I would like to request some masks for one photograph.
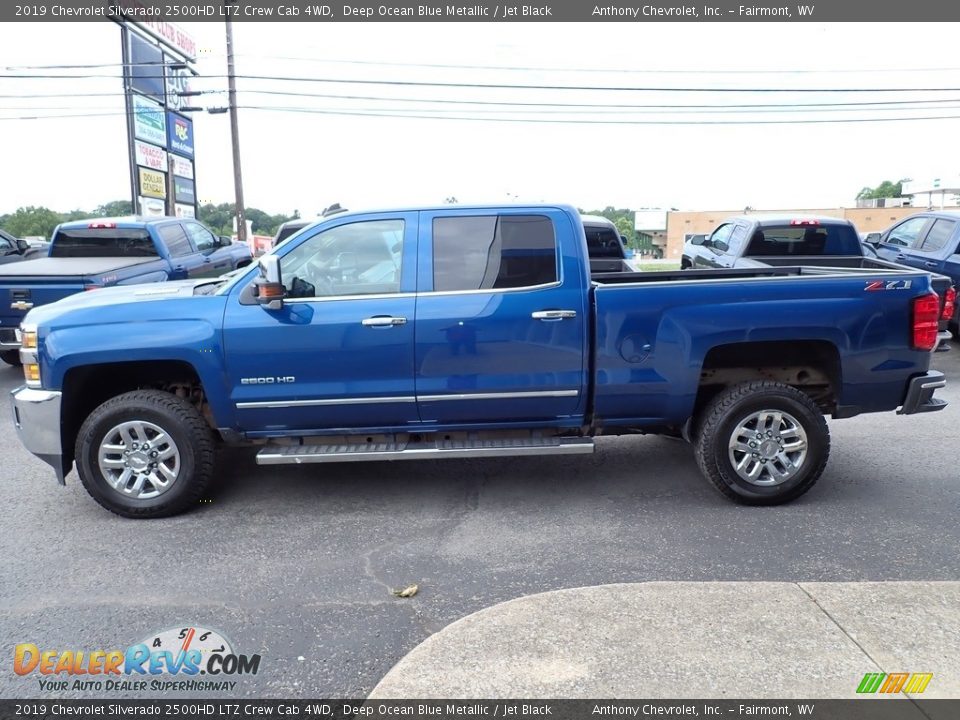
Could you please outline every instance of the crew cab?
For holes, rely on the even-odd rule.
[[[933,258],[907,263],[905,256],[895,252],[885,252],[866,256],[860,237],[852,223],[846,220],[830,217],[795,217],[779,215],[745,215],[732,217],[722,223],[708,236],[692,236],[684,246],[681,268],[748,268],[793,265],[873,269],[898,269],[901,261],[933,273],[933,288],[941,299],[941,319],[939,323],[938,350],[949,350],[948,322],[956,323],[956,293],[942,263],[930,262]],[[929,227],[934,222],[925,220],[918,225],[914,223],[910,227]],[[955,268],[960,275],[960,264]],[[953,218],[954,225],[960,215]]]
[[[246,245],[216,236],[196,220],[167,217],[101,219],[63,223],[56,228],[46,256],[0,267],[0,359],[10,364],[19,364],[16,328],[30,308],[51,303],[74,293],[117,285],[151,283],[176,279],[214,277],[251,263],[251,253]]]
[[[26,449],[52,466],[61,484],[74,465],[87,492],[105,508],[128,517],[156,517],[182,512],[197,504],[214,476],[218,444],[260,446],[256,462],[268,465],[591,453],[595,436],[652,433],[687,438],[705,477],[728,499],[765,506],[793,500],[811,488],[824,471],[831,444],[824,415],[840,418],[898,409],[901,415],[941,410],[946,403],[933,395],[946,379],[928,366],[937,337],[938,300],[928,273],[911,270],[784,267],[590,275],[585,232],[577,210],[566,205],[448,206],[339,214],[307,228],[229,279],[198,279],[153,286],[107,288],[30,310],[22,326],[25,385],[12,393],[15,426]]]
[[[895,224],[882,233],[873,233],[866,236],[865,241],[881,259],[944,275],[950,278],[955,289],[960,288],[960,212],[931,211],[913,215]],[[960,312],[956,305],[949,317],[949,330],[960,341]]]

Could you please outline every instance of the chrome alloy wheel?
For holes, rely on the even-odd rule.
[[[749,415],[736,426],[729,439],[729,460],[739,477],[750,484],[766,487],[777,486],[789,480],[800,471],[807,456],[808,446],[807,434],[795,417],[781,410],[762,410]]]
[[[115,426],[106,433],[98,448],[98,464],[103,477],[114,490],[125,496],[140,499],[151,499],[163,494],[171,488],[178,478],[181,462],[180,453],[174,440],[160,427],[150,422],[134,420],[125,422]]]

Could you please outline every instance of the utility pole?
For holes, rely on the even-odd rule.
[[[228,101],[230,117],[232,150],[234,175],[237,233],[238,241],[247,243],[246,217],[244,204],[238,130],[238,118],[237,111],[232,24],[231,19],[225,20],[226,28],[226,39],[228,78]]]

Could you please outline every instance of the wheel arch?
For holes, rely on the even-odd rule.
[[[208,424],[216,431],[217,425],[208,402],[200,374],[191,363],[180,360],[137,360],[71,367],[65,374],[62,383],[63,401],[61,409],[61,444],[64,454],[63,461],[65,470],[69,470],[74,460],[74,447],[78,432],[86,417],[101,404],[112,398],[133,390],[144,389],[154,389],[163,390],[186,399],[198,407]]]

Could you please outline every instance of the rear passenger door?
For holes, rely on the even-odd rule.
[[[499,213],[479,210],[421,212],[416,327],[416,392],[421,421],[439,426],[527,422],[546,425],[578,425],[585,405],[587,311],[583,258],[574,246],[575,229],[564,212],[541,208],[527,211],[519,209]]]
[[[180,222],[172,222],[157,226],[157,231],[169,254],[169,261],[172,267],[170,279],[185,279],[193,277],[201,277],[198,273],[202,265],[202,257],[197,253]]]

